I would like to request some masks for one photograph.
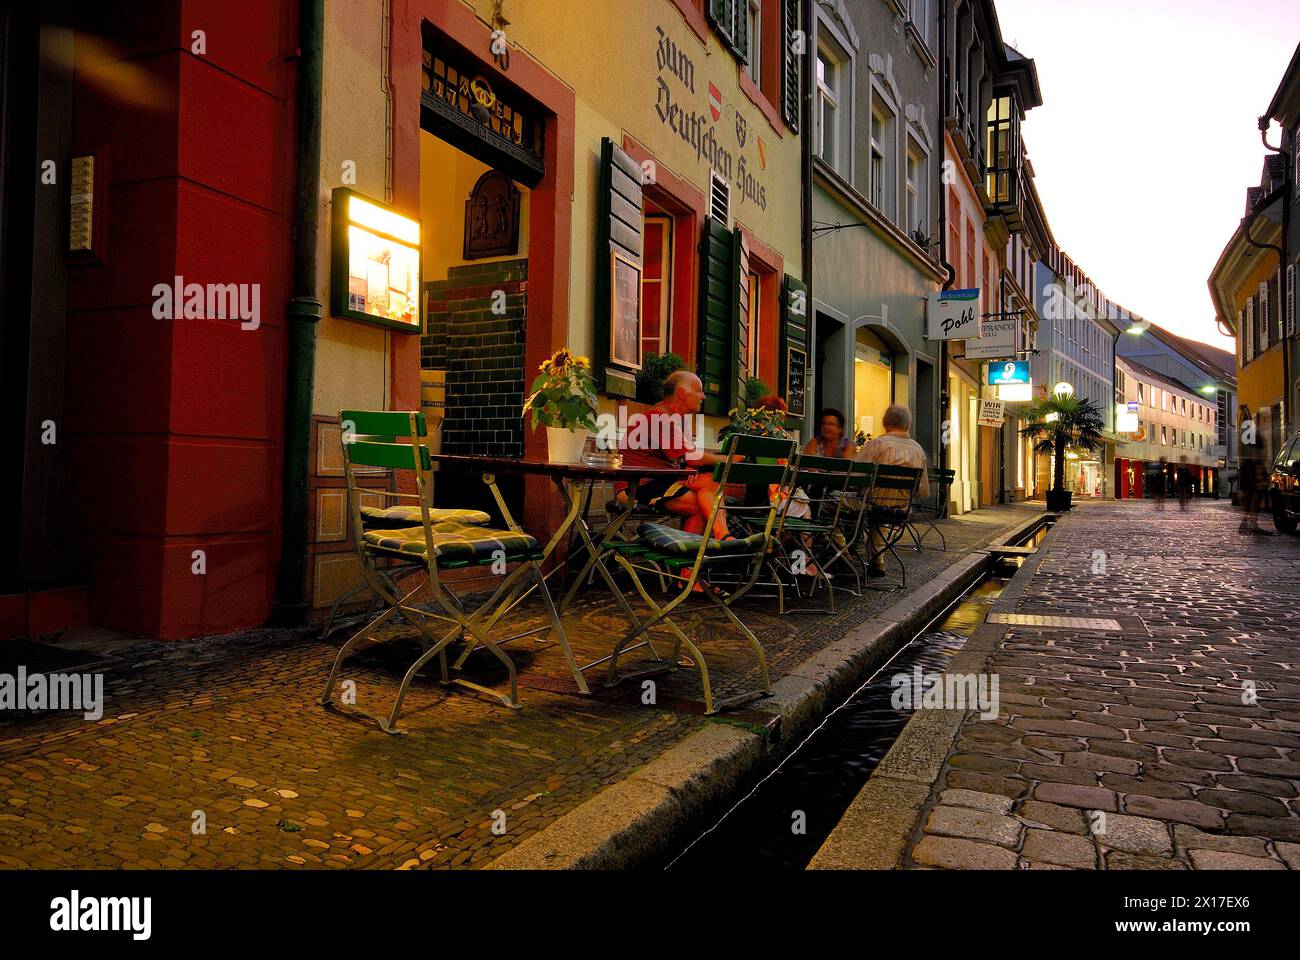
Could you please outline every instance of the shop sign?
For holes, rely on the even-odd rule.
[[[420,221],[398,214],[392,207],[341,186],[332,192],[331,231],[331,314],[417,333],[422,332]]]
[[[991,386],[1018,385],[1031,385],[1029,361],[1008,361],[1004,363],[993,363],[988,365],[986,383]]]
[[[1116,431],[1122,433],[1135,433],[1138,429],[1138,418],[1135,413],[1123,412],[1117,412],[1116,421]]]
[[[1005,421],[1005,411],[1004,402],[999,399],[981,399],[978,417],[978,423],[983,426],[1002,427]]]
[[[1018,321],[1013,318],[982,321],[980,338],[966,342],[965,353],[967,359],[982,360],[1009,358],[1014,357],[1016,350],[1016,332]]]
[[[787,362],[787,395],[788,413],[794,417],[801,417],[805,414],[806,372],[806,352],[791,345],[788,349]]]
[[[929,294],[927,300],[927,340],[972,340],[981,336],[981,323],[979,311],[979,288],[974,289],[948,290]]]

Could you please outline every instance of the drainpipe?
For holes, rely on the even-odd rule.
[[[306,618],[306,554],[308,538],[308,485],[312,408],[317,327],[324,309],[318,298],[316,261],[319,210],[320,140],[322,104],[323,0],[301,0],[299,7],[299,34],[297,104],[297,160],[294,223],[293,294],[287,306],[288,354],[285,400],[284,457],[280,560],[277,573],[275,621],[282,624],[301,624]]]
[[[813,192],[812,181],[812,136],[816,54],[815,39],[816,14],[813,0],[805,0],[802,6],[802,28],[806,43],[803,61],[803,97],[801,149],[801,253],[801,272],[806,289],[807,331],[807,349],[814,353],[814,376],[820,376],[815,360],[816,342],[816,313],[813,305],[814,299],[812,209]],[[817,435],[814,429],[809,422],[818,415],[817,409],[810,409],[805,397],[804,431],[809,437]],[[806,45],[815,45],[812,51],[806,49]]]
[[[947,26],[949,0],[941,0],[939,7],[939,59],[937,75],[939,98],[939,130],[940,162],[935,165],[934,184],[938,205],[939,254],[941,263],[946,275],[942,285],[943,290],[951,289],[955,283],[956,271],[947,259],[947,206],[942,173],[945,157],[946,122],[948,117],[947,72],[948,49]],[[951,399],[949,392],[949,356],[947,340],[940,341],[940,359],[939,388],[941,423],[940,466],[944,469],[951,469],[949,445],[943,442],[942,424],[948,422]]]

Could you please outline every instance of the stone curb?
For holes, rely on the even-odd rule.
[[[897,867],[907,850],[966,715],[960,710],[928,710],[915,713],[808,866],[809,870],[890,869]],[[981,625],[949,667],[952,672],[980,673],[1007,628]],[[1041,547],[1018,572],[990,609],[1000,611],[1012,609],[1047,552]],[[1000,545],[1015,537],[1015,532],[989,546]],[[1046,547],[1053,535],[1049,531],[1042,547]]]
[[[980,576],[990,561],[986,548],[1015,538],[1042,521],[1036,514],[953,563],[941,574],[796,667],[773,685],[773,696],[762,702],[763,708],[780,713],[781,743],[767,743],[759,734],[724,721],[711,722],[623,780],[601,791],[533,836],[486,865],[484,869],[616,869],[633,867],[662,852],[686,825],[719,808],[743,786],[811,732],[832,707],[844,701],[882,663],[954,601]]]

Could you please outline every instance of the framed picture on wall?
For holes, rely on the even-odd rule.
[[[641,338],[641,289],[642,267],[634,261],[616,251],[611,251],[610,363],[631,370],[639,370],[642,365]]]

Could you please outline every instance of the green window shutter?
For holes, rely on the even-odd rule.
[[[780,393],[785,398],[791,416],[797,418],[806,416],[806,383],[809,343],[809,308],[806,283],[786,274],[783,279],[781,299],[781,326],[779,367],[778,376]],[[802,363],[796,354],[793,369],[791,363],[791,351],[802,355]],[[792,369],[799,382],[792,385],[790,381]]]
[[[732,407],[740,406],[746,393],[745,386],[749,376],[748,357],[750,319],[749,274],[749,246],[741,230],[737,228],[733,233],[733,245],[736,283],[734,287],[736,303],[733,328],[732,393],[730,402]]]
[[[615,251],[643,267],[644,205],[640,165],[609,138],[602,138],[598,192],[594,319],[592,358],[593,372],[598,388],[608,393],[629,396],[635,395],[635,377],[631,371],[608,369],[610,359],[611,253]]]
[[[737,0],[708,0],[706,10],[710,22],[714,29],[728,46],[733,46],[734,14]]]
[[[733,13],[735,26],[733,36],[733,50],[743,65],[748,63],[749,40],[748,31],[748,0],[732,0]]]
[[[783,34],[782,38],[783,60],[782,85],[782,107],[783,117],[788,127],[797,133],[799,127],[800,101],[800,55],[794,51],[795,36],[799,29],[799,0],[783,0]]]
[[[700,252],[701,272],[697,354],[697,369],[703,385],[705,397],[702,409],[705,414],[727,416],[734,387],[735,317],[738,305],[737,258],[733,233],[712,217],[704,220]]]

